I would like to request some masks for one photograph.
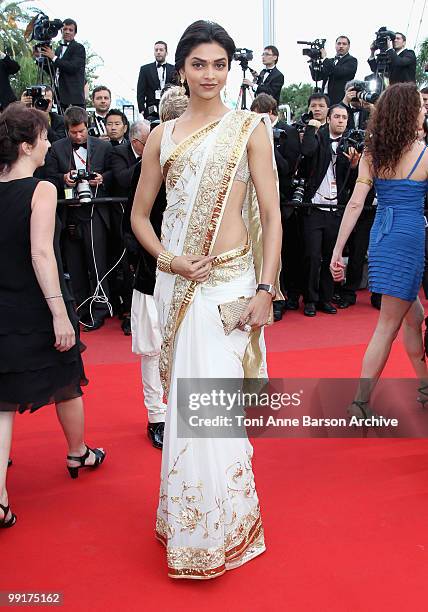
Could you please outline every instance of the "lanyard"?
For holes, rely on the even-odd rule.
[[[87,159],[82,158],[77,151],[78,150],[73,150],[74,153],[84,166],[86,169],[87,163]]]

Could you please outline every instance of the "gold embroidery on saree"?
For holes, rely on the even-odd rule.
[[[222,128],[217,137],[203,174],[190,218],[183,250],[183,254],[197,254],[208,255],[214,243],[219,227],[228,195],[232,186],[232,179],[247,143],[251,128],[260,121],[260,117],[252,113],[237,111],[226,116]],[[175,280],[173,296],[165,327],[160,359],[160,375],[164,391],[168,396],[170,380],[171,360],[175,336],[191,302],[198,284],[178,275]],[[178,159],[179,152],[175,151],[163,168],[174,163],[180,163]],[[189,146],[188,142],[183,144],[183,151]],[[201,138],[199,133],[192,137]]]

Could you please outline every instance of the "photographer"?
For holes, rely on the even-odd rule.
[[[250,70],[254,80],[244,79],[243,83],[251,87],[257,96],[262,93],[266,93],[272,96],[276,101],[279,104],[281,90],[284,83],[284,75],[280,72],[276,66],[279,56],[279,52],[276,46],[270,45],[265,47],[262,56],[262,63],[264,64],[264,68],[259,74],[254,70]]]
[[[327,120],[329,129],[321,129],[313,136],[314,144],[312,151],[307,150],[305,154],[306,186],[304,200],[314,204],[303,217],[303,223],[305,283],[304,296],[304,314],[312,318],[318,310],[328,314],[336,314],[337,310],[331,305],[334,289],[333,280],[329,271],[329,266],[341,219],[341,213],[337,208],[323,207],[322,204],[346,205],[348,198],[351,171],[356,169],[360,157],[352,147],[346,152],[338,152],[338,147],[346,128],[348,120],[348,113],[345,107],[340,104],[330,107]]]
[[[296,267],[294,259],[299,250],[297,242],[299,238],[297,212],[293,207],[285,207],[285,203],[291,199],[293,192],[293,179],[301,153],[301,144],[298,130],[294,126],[290,126],[283,122],[278,121],[278,106],[276,100],[268,94],[262,93],[253,100],[251,111],[268,114],[272,123],[274,139],[274,153],[278,172],[283,236],[281,257],[282,261],[281,286],[283,292],[294,285],[291,278]],[[274,321],[281,320],[286,306],[285,301],[275,299],[273,303]]]
[[[64,254],[67,270],[70,274],[76,303],[80,304],[98,291],[104,299],[92,302],[89,300],[79,312],[85,332],[100,328],[109,312],[106,300],[109,300],[109,286],[106,278],[98,288],[98,282],[107,273],[107,239],[110,228],[109,204],[99,203],[95,199],[92,203],[72,206],[67,205],[60,211],[64,228],[63,239]],[[88,182],[94,198],[108,196],[112,178],[110,167],[111,146],[108,142],[89,136],[87,131],[88,115],[84,109],[77,107],[69,107],[64,116],[68,136],[53,143],[46,158],[45,175],[57,188],[59,199],[64,198],[65,190],[76,188],[76,181],[72,172],[78,169],[95,175]]]
[[[310,95],[308,99],[308,112],[312,113],[312,117],[315,121],[319,122],[320,126],[317,126],[318,128],[326,125],[328,112],[330,105],[330,101],[329,97],[325,94],[318,92]]]
[[[365,91],[365,82],[357,80],[353,80],[346,83],[345,88],[345,94],[342,103],[346,108],[348,112],[348,119],[347,130],[356,129],[365,130],[373,104],[366,102],[361,94]]]
[[[48,46],[42,46],[40,52],[41,56],[48,58],[51,62],[56,73],[60,103],[63,110],[70,106],[78,106],[85,107],[85,97],[84,93],[85,75],[86,52],[84,46],[76,41],[75,38],[77,31],[77,23],[71,19],[65,19],[63,23],[62,33],[63,39],[54,53],[52,48]]]
[[[12,102],[16,101],[16,97],[10,84],[9,77],[17,73],[20,69],[20,65],[10,57],[9,53],[0,51],[0,111],[5,109]]]
[[[389,36],[385,53],[386,60],[389,65],[389,84],[405,82],[416,82],[416,56],[413,50],[406,49],[406,36],[402,33],[396,32],[393,42]],[[375,50],[379,48],[378,40],[375,40],[370,47],[371,54],[368,60],[369,65],[373,73],[376,73],[378,69],[378,60],[375,56]],[[381,30],[376,34],[379,36]]]
[[[336,104],[343,100],[346,82],[354,78],[357,70],[358,63],[357,59],[349,54],[350,44],[350,39],[346,36],[339,36],[336,40],[335,46],[337,55],[333,58],[327,58],[327,53],[325,48],[321,48],[320,53],[323,60],[319,71],[315,72],[312,62],[310,65],[311,75],[314,80],[323,80],[322,88],[324,92],[328,94],[331,104]]]
[[[48,135],[48,139],[51,144],[56,141],[66,137],[65,123],[63,116],[53,111],[52,112],[53,100],[53,89],[48,85],[40,85],[32,89],[40,90],[41,93],[34,98],[26,94],[31,88],[24,90],[21,96],[21,102],[30,108],[33,107],[46,113],[47,113],[49,122]]]

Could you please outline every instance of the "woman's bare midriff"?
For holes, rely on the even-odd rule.
[[[211,255],[218,255],[227,251],[243,246],[247,243],[247,230],[242,217],[242,208],[245,196],[247,185],[241,181],[235,181],[232,186],[225,208],[222,220],[220,226],[212,251]]]

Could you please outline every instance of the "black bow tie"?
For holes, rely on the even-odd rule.
[[[330,143],[337,142],[339,142],[341,139],[341,137],[335,138],[331,138],[330,136],[329,141]]]
[[[266,69],[266,68],[261,72],[266,73],[270,73],[273,69],[274,68]]]
[[[162,64],[157,62],[156,67],[159,68],[165,68],[165,64]]]
[[[77,150],[81,147],[87,149],[87,142],[81,144],[73,143],[72,144],[73,150]]]
[[[65,41],[59,43],[61,47],[62,46],[68,46],[69,44],[69,42],[63,42]]]

